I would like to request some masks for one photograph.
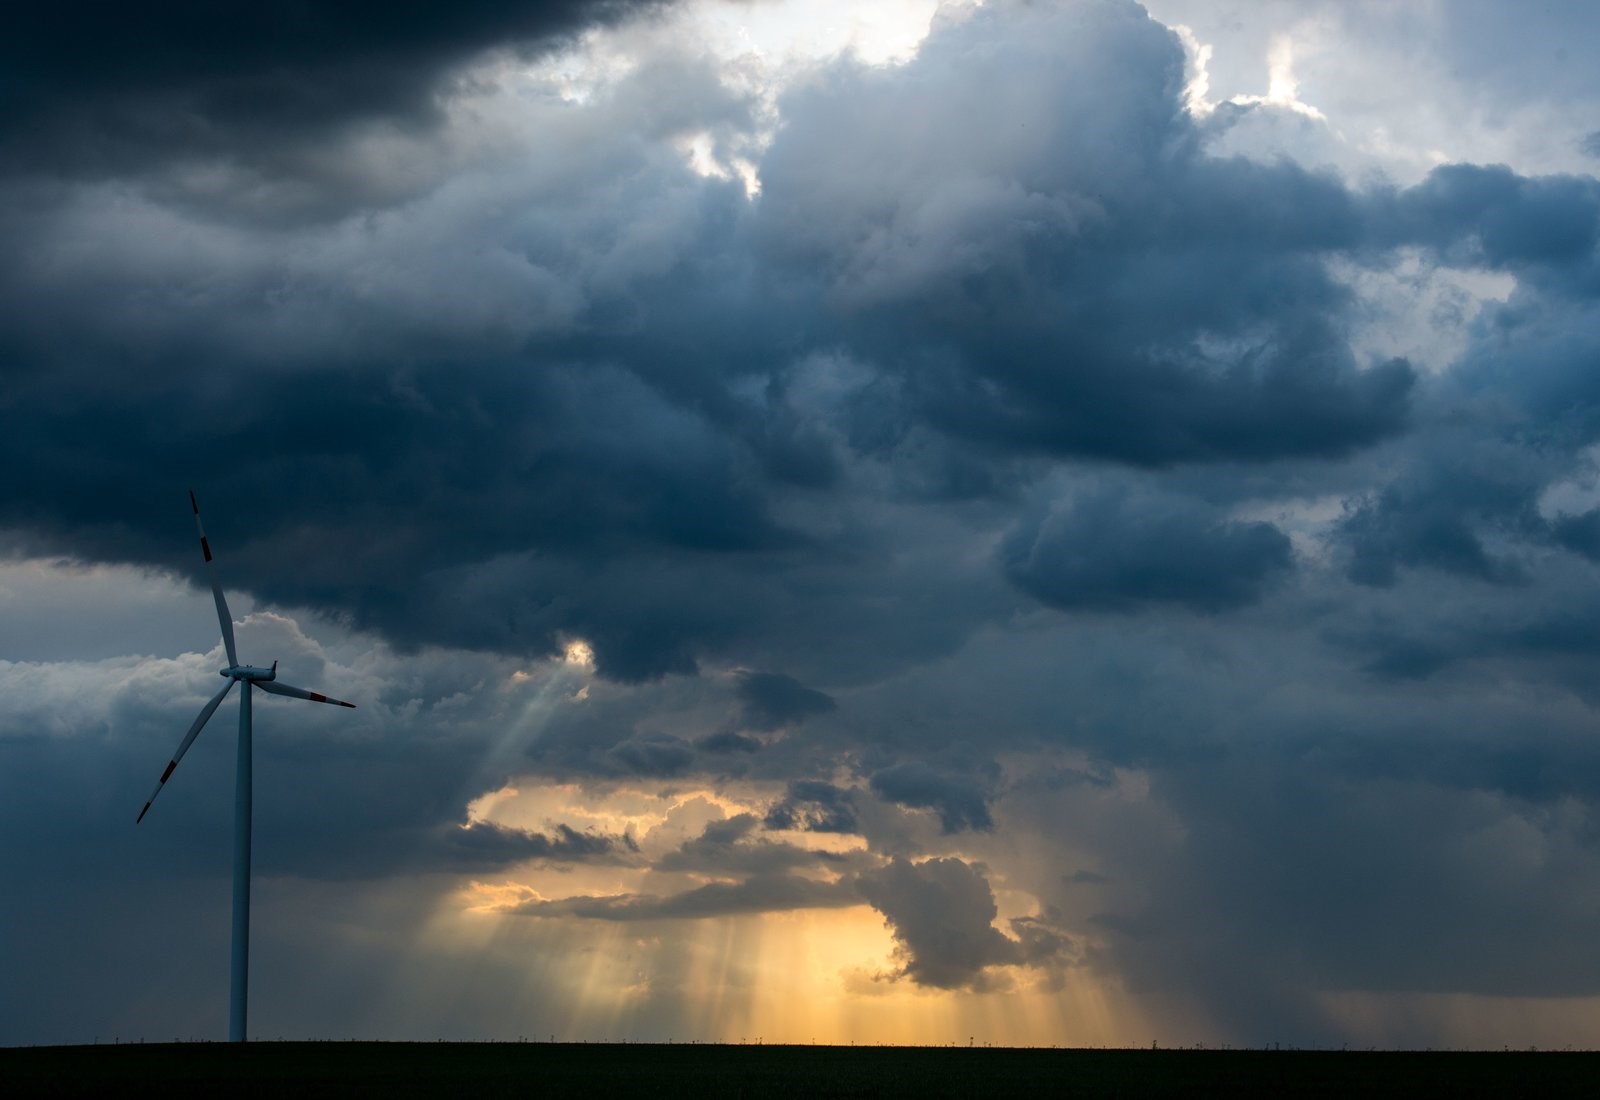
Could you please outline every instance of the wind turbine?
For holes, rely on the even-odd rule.
[[[277,661],[269,668],[241,665],[237,657],[232,618],[219,582],[193,490],[189,494],[229,664],[218,673],[227,680],[223,688],[208,701],[185,735],[135,822],[140,822],[191,745],[236,682],[243,684],[240,700],[236,774],[230,1013],[229,1037],[232,1042],[246,1041],[252,800],[252,689],[259,689],[267,693],[352,708],[356,705],[276,681]]]

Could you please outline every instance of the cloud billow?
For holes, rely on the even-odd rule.
[[[1009,938],[992,926],[998,911],[988,882],[975,867],[957,858],[939,858],[916,863],[900,859],[860,878],[860,894],[882,913],[898,944],[903,967],[892,976],[937,989],[981,988],[992,979],[992,968],[1044,962],[1066,947],[1065,940],[1033,930],[1023,942]]]
[[[592,832],[581,832],[563,824],[556,825],[554,835],[510,828],[487,822],[474,822],[447,834],[443,845],[448,866],[455,870],[471,867],[493,868],[530,860],[570,861],[575,862],[605,857],[627,849],[626,841]]]
[[[1438,248],[1456,263],[1522,271],[1537,279],[1541,268],[1558,270],[1594,263],[1596,246],[1600,236],[1600,180],[1568,176],[1527,178],[1506,167],[1453,164],[1435,168],[1420,185],[1392,197],[1377,196],[1373,221],[1379,232]]]
[[[912,760],[896,764],[873,773],[869,781],[872,791],[886,800],[909,808],[933,810],[938,815],[943,833],[952,834],[965,830],[988,831],[993,829],[994,823],[988,808],[988,785],[982,775],[962,774],[938,769],[924,761]]]
[[[257,161],[270,172],[292,172],[321,160],[302,143],[339,138],[341,129],[374,121],[409,126],[442,124],[437,98],[452,72],[486,49],[545,49],[593,25],[659,6],[658,0],[541,0],[536,4],[485,0],[447,6],[317,2],[227,9],[187,1],[139,11],[93,1],[19,8],[0,47],[0,66],[10,74],[0,100],[0,147],[13,165],[96,174],[135,171],[168,158],[233,157]]]
[[[803,868],[824,867],[846,863],[846,857],[826,850],[801,848],[794,845],[754,836],[762,823],[754,814],[742,814],[707,825],[700,837],[687,841],[652,864],[655,870],[719,875],[740,874],[755,876],[782,874]]]
[[[36,551],[183,568],[182,542],[161,535],[162,486],[195,481],[194,454],[230,454],[230,481],[256,501],[247,528],[213,508],[235,582],[271,601],[328,608],[405,646],[441,644],[536,656],[557,651],[564,636],[588,639],[602,674],[628,683],[696,671],[707,657],[784,674],[828,665],[823,637],[775,634],[767,624],[800,614],[876,639],[871,659],[884,668],[954,644],[1005,609],[989,592],[931,622],[880,609],[928,605],[950,576],[891,569],[902,519],[870,521],[871,508],[917,484],[922,501],[1014,497],[1036,458],[1090,458],[1149,467],[1343,455],[1403,430],[1416,379],[1400,361],[1359,367],[1346,339],[1351,295],[1325,272],[1324,256],[1362,243],[1362,203],[1336,181],[1294,168],[1206,158],[1178,94],[1183,55],[1173,35],[1129,5],[1093,2],[1060,9],[998,6],[937,30],[911,64],[879,71],[845,61],[781,103],[785,125],[760,163],[761,196],[690,172],[677,152],[604,125],[671,128],[672,101],[647,65],[591,105],[537,105],[531,117],[558,134],[593,116],[565,175],[514,176],[497,167],[373,217],[355,200],[331,238],[269,223],[232,228],[238,248],[149,193],[117,204],[91,186],[53,217],[5,223],[21,265],[0,273],[14,303],[5,321],[21,360],[7,399],[38,410],[0,445],[18,480],[0,515]],[[1286,560],[1269,528],[1234,524],[1187,536],[1204,577],[1153,564],[1144,594],[1128,576],[1063,575],[1046,525],[1035,535],[1037,563],[996,564],[1013,583],[1058,606],[1154,599],[1220,608],[1246,604]],[[192,295],[181,255],[152,289],[143,245],[153,228],[208,243],[205,295]],[[696,62],[668,67],[696,108],[725,120],[745,109]],[[93,226],[108,264],[78,269],[59,239],[78,218]],[[797,702],[752,698],[747,720],[766,729]],[[130,346],[148,370],[104,372],[96,364]],[[899,122],[913,104],[938,127],[908,132]],[[843,355],[854,376],[824,377],[828,355]],[[92,285],[99,307],[79,324],[77,305]],[[863,664],[835,660],[827,676],[859,675]],[[890,601],[864,597],[888,584],[905,590]],[[1014,551],[1028,537],[1025,517],[1007,540]],[[215,372],[230,356],[252,368]]]
[[[893,583],[924,607],[948,577],[888,570],[901,533],[860,506],[919,484],[924,501],[1013,497],[1035,458],[1088,458],[1147,466],[1343,455],[1403,430],[1416,379],[1400,361],[1359,367],[1346,341],[1351,296],[1325,272],[1324,256],[1362,243],[1362,202],[1335,181],[1296,168],[1207,159],[1178,96],[1183,54],[1171,34],[1129,5],[1092,2],[1063,9],[998,6],[936,31],[913,63],[882,71],[840,61],[823,81],[782,101],[785,125],[760,163],[761,196],[690,172],[677,152],[604,126],[677,126],[650,65],[589,106],[537,105],[531,117],[561,135],[583,114],[594,118],[564,175],[488,170],[373,217],[355,199],[331,238],[265,222],[216,232],[147,192],[121,203],[88,186],[52,217],[6,221],[18,265],[0,273],[14,305],[5,319],[21,360],[6,399],[37,410],[0,447],[19,480],[0,517],[38,551],[183,568],[182,542],[161,535],[162,487],[195,481],[194,454],[230,454],[230,481],[256,501],[247,530],[214,508],[235,583],[270,600],[329,608],[405,646],[442,644],[540,656],[574,635],[591,641],[601,673],[626,682],[694,672],[706,658],[783,670],[825,661],[820,637],[778,637],[767,627],[802,597],[820,621],[851,622],[884,667],[959,640],[1003,607],[954,605],[933,630],[863,593]],[[1211,604],[1242,605],[1284,560],[1268,529],[1220,526],[1198,547],[1241,563]],[[1008,577],[1050,602],[1136,600],[1117,576],[1099,596],[1045,568],[1011,565]],[[192,262],[174,254],[151,284],[150,233],[203,241],[205,295],[186,293]],[[715,118],[738,118],[737,99],[687,61],[672,76]],[[79,269],[62,243],[77,218],[93,228],[106,263]],[[1154,596],[1200,604],[1194,583],[1155,569]],[[813,372],[838,353],[857,374],[830,381]],[[105,372],[95,364],[131,353],[149,369]],[[912,106],[939,126],[909,132],[898,122]],[[757,726],[778,719],[754,703]]]
[[[763,731],[775,730],[836,709],[836,704],[830,696],[806,687],[793,678],[783,674],[747,671],[739,674],[737,692],[743,704],[744,722],[748,728]]]
[[[613,745],[606,755],[623,773],[645,776],[668,776],[684,772],[695,758],[694,747],[681,737],[658,732],[650,732],[636,735]]]
[[[793,780],[788,785],[785,795],[771,806],[763,820],[764,828],[771,830],[797,829],[810,832],[851,834],[858,832],[859,827],[852,789],[839,787],[820,780]]]
[[[789,103],[785,127],[764,163],[759,229],[796,275],[814,280],[846,332],[897,378],[911,406],[941,429],[998,450],[1113,459],[1138,464],[1345,454],[1403,429],[1415,373],[1398,359],[1363,370],[1347,346],[1349,293],[1325,271],[1323,256],[1363,244],[1362,202],[1336,181],[1290,166],[1207,158],[1177,95],[1184,59],[1172,34],[1125,4],[1089,3],[1057,7],[985,9],[948,34],[934,36],[906,71],[845,70]],[[916,116],[940,119],[938,128],[905,128],[913,96]]]
[[[1230,520],[1185,501],[1137,496],[1115,491],[1100,491],[1027,519],[1008,534],[999,555],[1009,580],[1047,605],[1068,610],[1127,612],[1154,605],[1174,605],[1205,613],[1217,613],[1255,603],[1272,582],[1286,575],[1294,565],[1289,539],[1271,523]]]

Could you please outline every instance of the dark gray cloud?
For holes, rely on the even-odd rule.
[[[569,862],[590,860],[630,849],[629,841],[592,832],[580,832],[562,824],[556,824],[553,836],[479,821],[447,834],[445,845],[452,870],[470,867],[499,867],[530,860],[541,860]]]
[[[994,824],[987,805],[990,778],[982,774],[958,773],[939,770],[924,761],[914,760],[900,763],[875,772],[870,777],[871,790],[882,798],[906,807],[935,810],[945,833],[954,833],[969,829],[983,831],[991,830]]]
[[[1448,431],[1424,460],[1390,482],[1371,499],[1361,502],[1343,519],[1340,533],[1350,551],[1349,576],[1360,584],[1392,585],[1400,568],[1430,568],[1493,584],[1516,583],[1526,578],[1515,560],[1488,550],[1484,540],[1489,533],[1537,534],[1544,526],[1536,511],[1537,482],[1521,457],[1477,438],[1464,438]]]
[[[1028,948],[992,927],[998,911],[989,884],[980,871],[960,859],[944,858],[914,863],[898,858],[881,870],[861,876],[860,893],[882,913],[897,941],[902,967],[896,975],[920,985],[943,989],[980,988],[992,968],[1017,965],[1027,961],[1033,947],[1052,955],[1057,944],[1045,937],[1033,937]]]
[[[813,832],[849,834],[859,832],[853,790],[817,780],[795,780],[790,782],[783,798],[773,804],[762,822],[767,829],[778,830],[796,829]]]
[[[845,857],[830,852],[800,848],[795,845],[752,836],[761,823],[753,814],[742,814],[708,825],[699,837],[689,841],[654,862],[653,869],[665,872],[690,872],[725,875],[735,874],[768,876],[787,873],[801,868],[844,864]]]
[[[1017,586],[1047,604],[1064,609],[1127,611],[1151,604],[1174,604],[1205,612],[1223,611],[1255,602],[1266,586],[1292,567],[1290,539],[1270,523],[1232,521],[1186,499],[1142,499],[1114,490],[1103,490],[1026,518],[1007,535],[999,553],[1006,574]]]
[[[1600,509],[1591,509],[1582,513],[1561,515],[1552,523],[1552,536],[1558,543],[1592,561],[1600,561]]]
[[[673,735],[656,732],[636,735],[613,746],[607,755],[622,772],[644,776],[667,776],[683,773],[695,758],[694,748],[688,741]]]
[[[1504,166],[1459,165],[1436,167],[1422,183],[1396,196],[1392,210],[1385,212],[1380,201],[1379,214],[1394,218],[1392,226],[1378,220],[1379,229],[1446,250],[1452,262],[1518,270],[1547,266],[1592,265],[1600,221],[1600,182],[1592,178],[1564,176],[1526,178]]]
[[[1180,780],[1185,817],[1196,831],[1160,861],[1169,880],[1149,902],[1098,920],[1135,985],[1203,989],[1217,1018],[1235,1034],[1276,1035],[1296,1043],[1339,1028],[1309,988],[1565,996],[1592,987],[1597,957],[1583,942],[1548,951],[1553,942],[1566,942],[1576,915],[1569,901],[1572,878],[1590,881],[1595,872],[1590,846],[1568,832],[1588,825],[1516,811],[1504,815],[1491,801],[1445,796],[1426,780],[1401,783],[1390,798],[1382,787],[1315,774],[1298,781],[1253,761],[1205,770],[1206,791],[1195,774]],[[1503,920],[1526,932],[1490,960],[1469,948]],[[1511,839],[1522,826],[1531,829],[1552,862],[1547,866]],[[1290,874],[1271,869],[1285,859],[1310,862],[1316,873]],[[1299,931],[1310,924],[1323,931],[1309,952]],[[1427,842],[1398,845],[1381,839],[1405,833]],[[1197,950],[1201,942],[1227,945],[1215,953]],[[1468,967],[1451,960],[1462,952],[1476,956]],[[1499,886],[1482,895],[1484,876]]]
[[[52,171],[118,172],[169,157],[237,157],[292,171],[313,160],[296,143],[337,136],[340,129],[372,120],[412,126],[441,124],[440,99],[454,70],[483,50],[539,50],[593,25],[657,7],[657,0],[481,0],[448,6],[313,2],[226,9],[188,1],[137,11],[96,0],[75,0],[64,5],[27,7],[14,13],[0,56],[8,77],[0,94],[0,145],[8,164]]]
[[[758,752],[762,742],[734,731],[722,731],[698,740],[697,746],[704,751],[713,753],[726,754],[738,753],[745,754]]]
[[[837,705],[830,696],[806,687],[792,677],[775,673],[745,671],[738,674],[738,694],[743,704],[742,718],[747,727],[754,730],[771,731],[802,721],[806,718],[834,710]]]
[[[1338,533],[1350,578],[1365,585],[1392,586],[1404,570],[1433,570],[1492,585],[1529,585],[1550,543],[1587,553],[1583,514],[1563,507],[1552,514],[1544,501],[1548,490],[1585,474],[1591,463],[1584,450],[1600,436],[1600,392],[1594,389],[1592,365],[1600,349],[1591,333],[1600,247],[1600,188],[1593,179],[1521,180],[1503,171],[1462,168],[1436,170],[1419,189],[1418,205],[1432,210],[1426,220],[1451,228],[1434,242],[1446,258],[1466,250],[1459,262],[1516,271],[1519,284],[1506,303],[1479,320],[1477,337],[1451,372],[1434,386],[1412,438],[1384,453],[1385,465],[1365,491],[1353,494]]]

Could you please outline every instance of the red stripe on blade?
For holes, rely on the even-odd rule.
[[[310,692],[308,693],[310,700],[324,703],[329,702],[327,697],[321,694],[314,692]]]
[[[164,784],[172,773],[176,766],[176,760],[172,760],[168,765],[160,777],[160,783]]]
[[[208,562],[212,561],[212,555],[206,537],[202,535],[200,539],[204,556],[204,560]]]

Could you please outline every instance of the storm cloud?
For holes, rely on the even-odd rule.
[[[67,953],[111,893],[132,897],[146,938],[227,879],[231,725],[219,715],[137,834],[131,818],[222,663],[184,492],[196,488],[246,651],[359,710],[263,705],[258,714],[257,867],[282,959],[309,959],[266,1017],[312,1001],[324,1033],[348,1035],[405,1000],[420,1006],[389,1034],[437,1035],[428,1005],[455,1003],[482,1029],[607,1000],[636,1005],[585,1034],[667,1037],[684,1020],[754,1009],[757,964],[733,965],[737,936],[836,945],[817,970],[860,1020],[873,998],[981,1018],[1066,1019],[1066,1005],[1107,1004],[1107,1020],[1027,1041],[1260,1041],[1477,1042],[1458,997],[1503,1028],[1532,1027],[1519,998],[1600,998],[1585,899],[1600,887],[1594,840],[1600,605],[1600,184],[1593,176],[1593,67],[1557,64],[1586,15],[1526,15],[1540,64],[1443,12],[1315,6],[1320,18],[1223,17],[1201,0],[948,4],[892,64],[846,50],[798,59],[720,40],[721,18],[755,40],[776,1],[733,9],[706,1],[244,11],[67,6],[18,14],[0,54],[0,712],[0,863],[12,892],[0,965],[42,1002],[0,1006],[0,1043],[77,1039]],[[116,1026],[195,1001],[196,973],[96,1011]],[[472,942],[485,951],[472,997],[428,994]],[[1376,70],[1451,111],[1371,103]],[[155,947],[108,937],[103,972],[139,973]],[[1474,2],[1487,28],[1524,19]]]
[[[834,709],[836,705],[831,697],[808,688],[791,677],[773,673],[745,672],[740,674],[738,692],[744,704],[743,718],[749,728],[759,730],[773,730]]]
[[[765,828],[773,830],[797,829],[825,833],[855,833],[858,827],[853,790],[817,780],[796,780],[790,782],[783,798],[774,803],[764,819]]]
[[[671,100],[644,101],[665,78],[676,89],[710,62],[690,56],[639,70],[591,106],[541,105],[525,124],[578,143],[564,173],[517,176],[494,165],[369,219],[358,204],[328,233],[247,221],[216,228],[137,188],[127,194],[88,183],[10,223],[9,330],[19,365],[5,388],[8,405],[36,410],[7,437],[6,458],[20,478],[0,517],[30,549],[176,568],[182,544],[157,535],[161,485],[190,480],[194,453],[234,454],[229,483],[257,501],[247,527],[215,519],[238,583],[273,601],[331,607],[402,645],[441,644],[541,655],[572,635],[590,641],[602,672],[627,681],[694,671],[706,656],[758,655],[771,670],[827,667],[763,629],[775,615],[881,636],[880,663],[950,646],[1005,605],[953,605],[934,629],[895,609],[931,599],[936,574],[873,575],[900,536],[854,506],[872,500],[877,468],[917,495],[991,497],[1014,491],[1026,457],[1075,455],[1150,465],[1344,454],[1402,429],[1414,376],[1403,362],[1360,365],[1348,343],[1352,298],[1321,262],[1330,251],[1364,246],[1363,198],[1329,177],[1206,157],[1177,92],[1184,56],[1172,34],[1127,4],[985,11],[930,38],[913,64],[884,72],[846,60],[784,102],[785,124],[762,160],[759,200],[605,125],[573,137],[574,113],[671,126]],[[1215,607],[1245,603],[1288,556],[1268,526],[1218,523],[1189,537],[1184,566],[1154,564],[1109,586]],[[1126,600],[1049,564],[1049,524],[1037,536],[1041,564],[1007,566],[1017,584],[1057,605]],[[774,679],[747,679],[747,720],[759,728],[822,704]],[[150,234],[190,237],[205,263],[174,254],[152,285]],[[898,122],[913,96],[942,125],[915,140]],[[240,354],[257,366],[218,380],[206,364]],[[1003,67],[1016,104],[978,93]],[[89,325],[62,323],[88,295],[98,302]],[[806,610],[788,605],[805,590],[829,594]],[[125,385],[95,366],[120,355]],[[93,226],[93,258],[68,244]],[[736,101],[712,79],[706,104]],[[271,566],[287,553],[304,564],[291,574]]]
[[[871,789],[882,798],[908,807],[931,809],[937,813],[944,833],[954,833],[965,829],[988,830],[994,826],[987,808],[985,785],[980,777],[943,772],[921,760],[897,764],[874,773],[870,780]]]
[[[1147,604],[1169,603],[1213,613],[1256,601],[1265,585],[1292,567],[1290,539],[1270,523],[1233,521],[1207,512],[1188,501],[1139,500],[1112,490],[1026,520],[1007,535],[1000,554],[1008,579],[1041,601],[1062,609],[1128,611]]]
[[[992,926],[997,912],[990,886],[980,872],[962,860],[946,858],[913,863],[898,859],[861,881],[861,893],[883,914],[898,943],[903,967],[893,975],[928,987],[947,989],[978,986],[990,977],[990,969],[1043,960],[1061,948],[1064,942],[1030,924],[1026,942],[1010,939]]]
[[[538,0],[532,3],[475,2],[444,7],[313,2],[222,11],[206,4],[180,3],[140,12],[92,0],[51,6],[37,5],[16,12],[0,52],[0,64],[10,74],[0,99],[0,145],[13,168],[112,175],[171,158],[238,158],[266,175],[313,175],[312,185],[332,184],[331,155],[315,146],[361,124],[385,123],[402,127],[441,125],[448,82],[475,55],[489,50],[528,53],[546,49],[589,26],[650,9],[656,0]]]

